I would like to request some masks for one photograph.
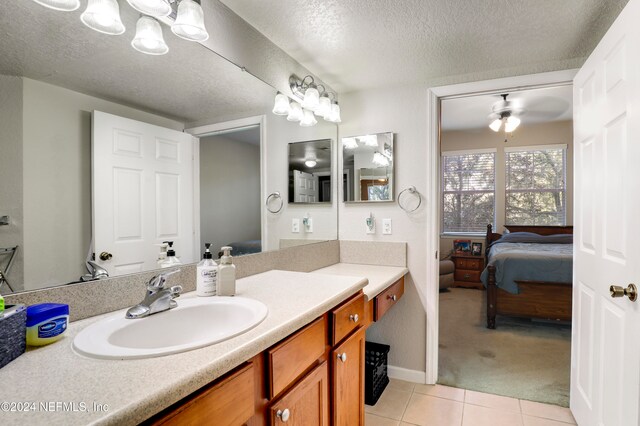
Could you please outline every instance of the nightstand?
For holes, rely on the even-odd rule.
[[[453,255],[451,258],[455,265],[454,280],[455,278],[454,286],[459,287],[481,289],[485,289],[480,279],[480,276],[484,268],[484,257],[467,255]]]

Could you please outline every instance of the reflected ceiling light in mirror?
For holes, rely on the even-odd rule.
[[[136,27],[136,34],[131,43],[133,48],[142,53],[153,55],[162,55],[167,53],[170,50],[164,40],[161,26],[157,20],[149,16],[141,16],[137,22]]]
[[[313,126],[317,124],[317,121],[312,111],[307,109],[303,109],[303,117],[301,121],[300,122],[300,126],[305,127],[309,127]]]
[[[191,41],[204,41],[208,39],[209,35],[205,27],[204,20],[204,13],[201,6],[193,0],[181,0],[178,7],[176,20],[171,27],[173,33],[182,38]]]
[[[289,98],[288,100],[287,96],[279,92],[276,95],[274,105],[272,112],[277,115],[289,115],[290,111]]]
[[[355,149],[359,146],[358,145],[356,138],[352,137],[348,137],[350,138],[344,138],[342,139],[343,147],[346,149]]]
[[[388,158],[379,152],[376,151],[373,156],[372,162],[377,165],[383,167],[387,166],[390,164]]]
[[[167,0],[127,0],[130,6],[142,13],[154,17],[164,17],[170,15],[172,11],[172,8]]]
[[[43,6],[54,10],[61,11],[73,11],[77,10],[80,6],[80,0],[33,0],[37,3]]]
[[[315,159],[310,159],[305,161],[305,165],[310,168],[312,168],[316,166],[317,162]]]
[[[287,121],[297,122],[301,121],[303,118],[304,114],[301,106],[299,102],[293,101],[290,105],[290,111],[287,117]]]
[[[367,135],[359,138],[366,146],[373,147],[378,147],[378,142],[377,135]]]
[[[114,35],[119,35],[125,32],[125,27],[120,19],[119,6],[116,0],[89,0],[86,10],[82,14],[80,18],[85,25],[94,30],[105,34]]]

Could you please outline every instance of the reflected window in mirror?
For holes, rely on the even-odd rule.
[[[331,203],[332,183],[331,185],[332,167],[331,139],[307,141],[292,143],[288,144],[288,174],[289,178],[288,203]]]
[[[383,133],[342,138],[343,160],[343,189],[345,202],[385,202],[394,200],[394,141],[393,132]]]

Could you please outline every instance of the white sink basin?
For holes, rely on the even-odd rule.
[[[95,358],[108,359],[131,359],[155,357],[182,352],[206,346],[223,341],[243,333],[258,325],[267,316],[268,310],[264,304],[256,300],[239,297],[208,297],[204,298],[177,298],[178,307],[170,310],[139,319],[126,319],[122,311],[88,326],[74,338],[73,347],[80,354]]]

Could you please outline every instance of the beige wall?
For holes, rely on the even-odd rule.
[[[260,146],[231,140],[222,135],[200,138],[200,179],[201,243],[212,243],[211,251],[216,259],[220,247],[235,242],[261,239],[260,162]]]
[[[183,123],[52,85],[24,78],[23,107],[24,217],[24,256],[25,262],[24,289],[36,289],[77,279],[86,272],[84,264],[91,240],[91,111],[97,110],[178,130],[183,130]]]
[[[482,129],[447,131],[441,133],[441,152],[473,149],[496,148],[496,156],[496,232],[503,232],[505,221],[505,155],[504,148],[508,147],[563,144],[567,144],[566,197],[566,215],[567,225],[571,225],[573,218],[573,121],[562,121],[538,124],[521,125],[505,143],[504,133],[495,133],[487,127]],[[452,249],[452,241],[463,237],[454,237],[442,236],[440,247],[441,258],[445,257]],[[473,241],[484,242],[484,237],[467,238]]]

